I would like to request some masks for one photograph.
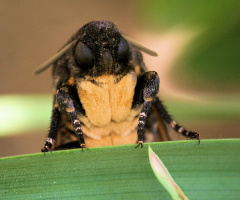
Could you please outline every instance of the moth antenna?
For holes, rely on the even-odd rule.
[[[124,39],[125,39],[134,46],[138,48],[140,50],[144,52],[149,55],[154,56],[158,56],[157,52],[154,51],[140,44],[140,43],[133,39],[127,36],[126,34],[122,33],[121,33]]]
[[[73,43],[75,43],[76,40],[74,40],[63,48],[53,56],[46,61],[42,64],[34,71],[34,75],[36,75],[42,72],[50,67],[51,65],[52,64],[58,59],[68,50],[69,50]]]

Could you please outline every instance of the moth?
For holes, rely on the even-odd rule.
[[[34,73],[37,74],[43,71],[52,65],[52,76],[53,80],[52,85],[54,94],[53,107],[50,127],[46,141],[41,151],[44,152],[60,149],[77,148],[126,144],[135,144],[142,147],[145,141],[152,141],[157,138],[158,141],[165,141],[170,139],[167,129],[166,124],[185,137],[199,139],[199,134],[195,132],[189,131],[176,123],[169,114],[157,95],[159,91],[159,77],[156,71],[149,71],[144,63],[141,51],[154,56],[158,56],[155,52],[141,45],[127,36],[121,33],[111,21],[92,21],[84,26],[72,36],[68,42],[50,59],[38,68]]]

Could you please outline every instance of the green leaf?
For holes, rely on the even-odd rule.
[[[144,148],[135,149],[133,145],[116,146],[110,147],[92,148],[83,152],[79,149],[74,150],[58,151],[44,154],[42,153],[3,158],[0,159],[0,199],[81,199],[171,199],[166,190],[160,185],[153,173],[149,164],[147,148],[149,144],[145,144]],[[240,195],[239,185],[240,181],[240,139],[229,139],[227,140],[202,140],[200,146],[197,141],[185,141],[171,142],[151,143],[152,149],[157,153],[168,168],[177,183],[189,199],[238,199]]]
[[[149,144],[148,148],[149,158],[150,164],[152,168],[155,175],[159,181],[163,186],[169,193],[171,196],[173,200],[188,200],[188,199],[183,192],[176,183],[161,160],[153,151]]]
[[[25,94],[23,95],[1,95],[0,98],[0,137],[5,136],[24,133],[29,132],[35,132],[36,129],[41,129],[46,130],[49,124],[49,120],[51,115],[52,103],[52,95],[31,95]],[[9,122],[14,121],[14,126],[9,126]]]

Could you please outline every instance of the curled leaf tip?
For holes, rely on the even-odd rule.
[[[165,166],[158,156],[156,155],[149,145],[148,150],[149,154],[149,158],[150,164],[154,173],[158,180],[169,193],[174,200],[188,200],[188,199],[173,179]]]

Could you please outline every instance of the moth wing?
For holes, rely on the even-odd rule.
[[[131,44],[137,48],[141,51],[149,55],[154,56],[158,56],[157,52],[154,51],[141,44],[135,40],[126,35],[127,34],[121,33],[124,39],[125,39]]]
[[[157,124],[156,139],[157,143],[159,141],[171,141],[171,138],[169,132],[168,127],[166,123],[163,119],[160,112],[157,110],[155,105],[153,105],[153,111],[157,119]]]
[[[36,75],[46,70],[47,69],[56,61],[65,53],[70,49],[73,43],[75,43],[75,40],[73,41],[64,47],[53,56],[46,61],[37,68],[34,72],[35,76]]]

